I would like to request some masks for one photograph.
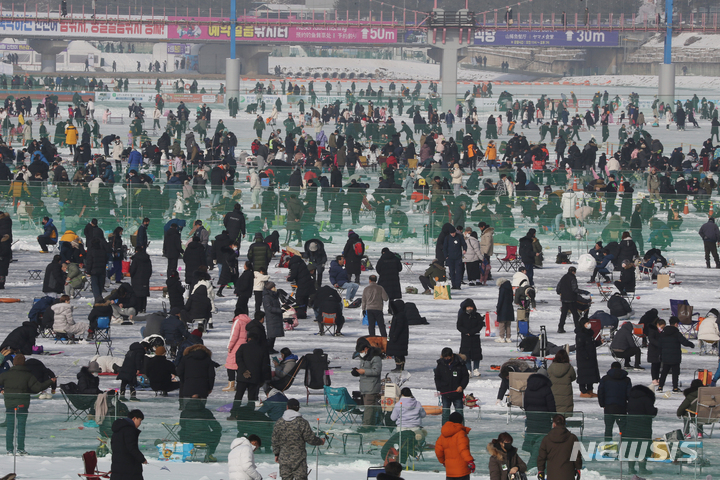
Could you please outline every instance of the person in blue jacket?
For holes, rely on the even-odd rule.
[[[58,232],[56,227],[54,226],[52,218],[45,216],[42,221],[44,233],[36,238],[41,248],[41,253],[48,253],[47,245],[55,245],[58,240]]]
[[[127,166],[128,170],[134,170],[138,171],[140,167],[143,163],[143,158],[141,153],[137,150],[134,147],[129,155]]]

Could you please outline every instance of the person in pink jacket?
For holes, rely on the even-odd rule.
[[[235,391],[235,382],[236,372],[238,367],[236,361],[236,353],[240,346],[247,342],[247,332],[246,327],[251,320],[249,316],[244,314],[239,314],[234,319],[227,349],[228,353],[226,360],[225,366],[228,372],[229,385],[221,390],[226,391]]]

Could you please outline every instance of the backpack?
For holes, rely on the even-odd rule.
[[[353,249],[356,256],[360,257],[362,256],[364,252],[364,248],[363,244],[359,241],[355,243],[354,242]]]

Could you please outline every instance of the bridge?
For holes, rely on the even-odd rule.
[[[70,40],[177,42],[205,44],[202,56],[229,58],[231,30],[234,23],[236,43],[242,45],[241,54],[247,73],[267,73],[267,58],[273,45],[292,44],[386,47],[401,46],[427,47],[429,56],[440,64],[442,85],[443,109],[454,108],[457,80],[457,60],[467,55],[466,46],[514,46],[580,48],[621,46],[622,35],[638,32],[675,34],[685,32],[720,33],[717,14],[670,15],[670,24],[664,22],[661,16],[603,13],[567,16],[563,13],[513,15],[508,11],[495,10],[476,13],[466,9],[450,13],[438,8],[426,13],[402,8],[397,15],[394,8],[389,16],[381,9],[378,14],[344,11],[325,11],[321,14],[289,16],[285,18],[273,18],[244,11],[235,19],[226,16],[229,12],[201,8],[194,9],[140,8],[138,13],[128,6],[127,14],[117,6],[114,11],[107,5],[103,11],[87,11],[84,6],[78,11],[46,8],[43,12],[36,4],[0,4],[0,35],[28,40],[31,48],[41,54],[41,71],[46,72],[56,71],[56,55],[64,50]]]

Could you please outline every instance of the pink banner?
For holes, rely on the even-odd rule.
[[[267,43],[308,43],[339,44],[385,44],[397,42],[397,32],[396,28],[372,27],[329,27],[264,25],[260,24],[253,25],[236,25],[236,41]],[[168,39],[181,39],[185,41],[198,40],[230,40],[230,26],[218,24],[214,25],[198,24],[193,25],[192,20],[186,24],[175,27],[168,27]],[[180,17],[169,17],[171,21]]]

